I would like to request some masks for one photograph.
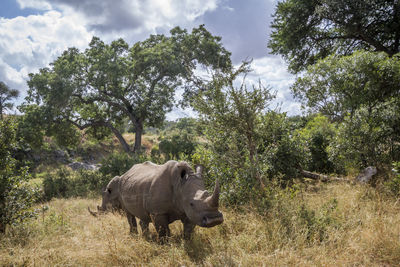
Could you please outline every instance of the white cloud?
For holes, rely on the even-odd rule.
[[[73,22],[70,18],[64,16],[59,11],[49,11],[41,15],[33,15],[26,17],[18,17],[11,19],[0,18],[0,80],[4,81],[12,87],[21,90],[21,97],[19,103],[25,95],[27,88],[26,82],[29,73],[35,72],[40,68],[46,66],[66,49],[73,46],[80,48],[86,47],[91,37],[91,35],[84,26]]]
[[[253,84],[258,84],[259,80],[265,86],[269,86],[272,90],[272,92],[276,92],[276,99],[272,103],[271,109],[278,106],[282,112],[286,112],[290,115],[296,115],[301,113],[300,104],[294,100],[290,90],[290,86],[295,82],[295,76],[287,72],[287,68],[285,62],[279,57],[271,56],[269,57],[267,56],[253,60],[252,65],[251,64],[253,70],[248,76],[249,82]]]
[[[79,14],[85,20],[88,27],[95,30],[99,33],[113,33],[118,32],[123,34],[136,33],[155,33],[158,28],[170,28],[177,25],[184,26],[191,24],[194,20],[208,12],[212,11],[216,9],[220,0],[116,0],[110,1],[88,0],[18,0],[21,7],[26,8],[26,7],[45,10],[54,9],[60,10],[65,14]]]
[[[43,0],[17,0],[17,2],[20,6],[22,9],[27,8],[31,8],[41,10],[50,10],[51,8],[51,6],[47,1]]]
[[[248,78],[254,82],[260,79],[277,91],[277,100],[286,103],[282,107],[283,112],[297,109],[288,88],[295,78],[286,71],[286,66],[279,57],[267,57],[266,47],[268,22],[260,15],[264,14],[268,18],[269,13],[274,4],[269,1],[253,0],[246,4],[240,0],[109,0],[17,0],[21,8],[31,8],[44,11],[39,15],[9,19],[0,18],[0,80],[4,81],[12,87],[22,90],[22,97],[27,89],[26,81],[30,72],[37,72],[39,68],[45,67],[66,49],[73,46],[83,50],[87,46],[92,36],[96,35],[107,42],[122,37],[130,44],[146,38],[151,34],[158,33],[167,33],[172,27],[177,26],[190,29],[201,23],[206,23],[206,27],[214,34],[222,36],[225,47],[231,50],[237,62],[245,57],[254,57],[253,65],[254,71]],[[21,96],[18,104],[23,101]]]

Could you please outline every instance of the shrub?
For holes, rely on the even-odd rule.
[[[305,168],[310,171],[315,171],[323,173],[330,173],[335,171],[333,162],[329,158],[328,151],[328,147],[335,135],[336,134],[334,124],[330,123],[327,117],[319,114],[318,114],[308,121],[304,128],[300,129],[295,132],[295,136],[296,142],[298,142],[304,147],[304,151],[306,155]]]
[[[67,193],[70,191],[71,185],[71,181],[70,177],[72,174],[72,172],[65,168],[61,168],[53,175],[49,175],[44,178],[43,183],[44,196],[45,200],[49,200],[54,197],[67,197]]]
[[[104,159],[101,163],[102,165],[99,170],[103,175],[108,175],[112,176],[121,175],[130,169],[134,164],[141,163],[149,159],[143,154],[138,154],[138,153],[131,155],[132,154],[122,153],[112,153],[108,158]]]
[[[30,177],[27,167],[16,168],[16,159],[12,156],[17,146],[16,135],[16,124],[14,120],[10,118],[7,119],[0,120],[0,204],[0,232],[4,232],[7,225],[14,225],[22,223],[25,219],[36,216],[36,211],[32,207],[36,199],[38,189],[30,187],[27,182]]]
[[[174,133],[163,138],[162,139],[159,144],[159,152],[164,155],[166,160],[173,159],[180,159],[180,155],[183,154],[190,157],[193,153],[197,144],[194,135],[190,134],[187,132],[182,131],[180,132]]]
[[[394,162],[393,164],[393,168],[394,176],[388,181],[385,184],[386,189],[393,195],[397,197],[398,196],[400,195],[400,162]]]
[[[62,198],[75,197],[79,196],[84,197],[98,195],[102,188],[108,184],[112,177],[109,175],[104,175],[98,171],[82,170],[75,172],[63,167],[58,170],[54,174],[50,174],[44,177],[43,183],[44,193],[44,199],[49,200],[54,197]]]

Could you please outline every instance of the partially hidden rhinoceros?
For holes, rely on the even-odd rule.
[[[223,223],[223,217],[222,213],[218,211],[219,201],[219,185],[217,180],[212,196],[205,189],[202,174],[203,166],[195,166],[196,172],[185,162],[169,161],[162,165],[157,165],[151,162],[146,162],[135,165],[123,175],[114,177],[109,183],[103,192],[102,205],[97,207],[99,212],[105,211],[109,205],[117,209],[121,209],[126,212],[131,232],[137,232],[137,225],[135,217],[139,218],[141,228],[143,233],[147,233],[149,222],[153,223],[160,239],[171,234],[168,225],[176,220],[181,220],[184,226],[184,237],[189,238],[193,230],[196,225],[203,227],[211,227]],[[96,213],[89,210],[92,215],[96,215]]]

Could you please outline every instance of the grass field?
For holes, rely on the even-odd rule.
[[[144,265],[165,266],[322,266],[395,266],[400,264],[400,212],[399,203],[394,199],[385,198],[369,187],[342,183],[318,184],[300,190],[295,194],[285,193],[277,197],[278,201],[262,211],[252,206],[233,208],[221,207],[226,220],[222,225],[207,229],[197,227],[192,240],[184,241],[181,236],[182,226],[180,222],[176,222],[171,225],[172,234],[167,244],[159,244],[156,240],[155,229],[151,226],[151,237],[145,238],[140,235],[130,235],[128,231],[129,227],[124,216],[112,213],[95,218],[88,213],[87,206],[94,207],[99,203],[100,199],[55,199],[40,206],[47,206],[49,208],[22,227],[10,228],[5,235],[1,237],[0,256],[0,264],[7,266],[126,266]]]

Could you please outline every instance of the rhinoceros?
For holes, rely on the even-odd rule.
[[[210,195],[205,189],[202,173],[203,167],[199,165],[195,167],[195,173],[187,162],[169,161],[162,165],[158,165],[148,161],[140,164],[135,165],[123,175],[114,177],[108,184],[106,188],[103,192],[102,204],[98,209],[100,212],[105,211],[110,203],[113,208],[118,208],[123,209],[126,213],[131,232],[137,232],[137,225],[135,217],[139,218],[141,228],[143,233],[148,232],[148,226],[151,221],[154,225],[159,237],[162,238],[170,235],[169,224],[177,220],[181,220],[184,226],[184,237],[189,239],[196,225],[203,227],[213,227],[223,222],[223,214],[218,210],[219,202],[219,184],[217,180],[215,186],[213,193]],[[89,210],[95,216],[96,213]]]

